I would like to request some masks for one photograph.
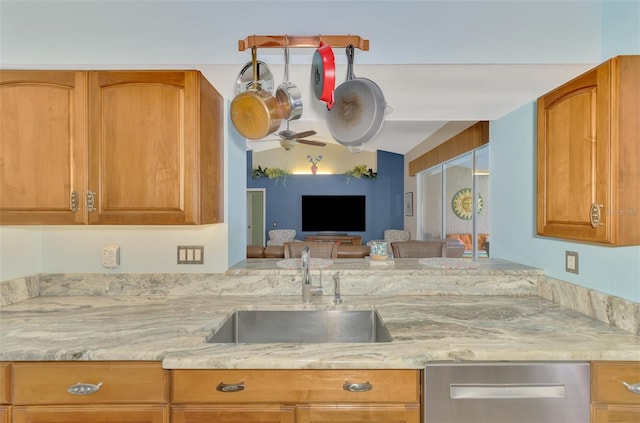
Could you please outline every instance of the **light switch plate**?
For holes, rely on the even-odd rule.
[[[177,246],[177,264],[204,264],[204,246],[195,246],[193,245],[189,246],[183,245],[185,246]]]
[[[579,273],[579,269],[578,254],[577,252],[570,251],[566,251],[565,260],[565,264],[566,264],[565,268],[566,272],[577,274]]]

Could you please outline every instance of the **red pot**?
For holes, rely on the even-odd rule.
[[[326,45],[321,41],[319,47],[314,54],[312,65],[312,80],[315,96],[320,100],[326,103],[328,110],[332,109],[334,101],[335,75],[335,60],[333,51],[330,45]]]

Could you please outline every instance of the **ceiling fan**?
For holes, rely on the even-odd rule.
[[[317,132],[312,130],[300,132],[295,132],[289,129],[289,121],[287,121],[287,125],[286,129],[281,131],[277,133],[280,139],[280,144],[285,150],[289,150],[293,148],[298,143],[310,145],[315,146],[324,146],[327,144],[325,142],[303,139],[305,138],[317,134]]]

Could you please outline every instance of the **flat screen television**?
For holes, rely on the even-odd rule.
[[[366,195],[301,195],[302,227],[302,232],[354,232],[366,230]]]

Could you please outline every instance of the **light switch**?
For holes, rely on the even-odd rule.
[[[576,252],[570,251],[566,251],[566,257],[565,255],[566,265],[566,272],[577,274],[579,273],[578,260],[578,253]]]

